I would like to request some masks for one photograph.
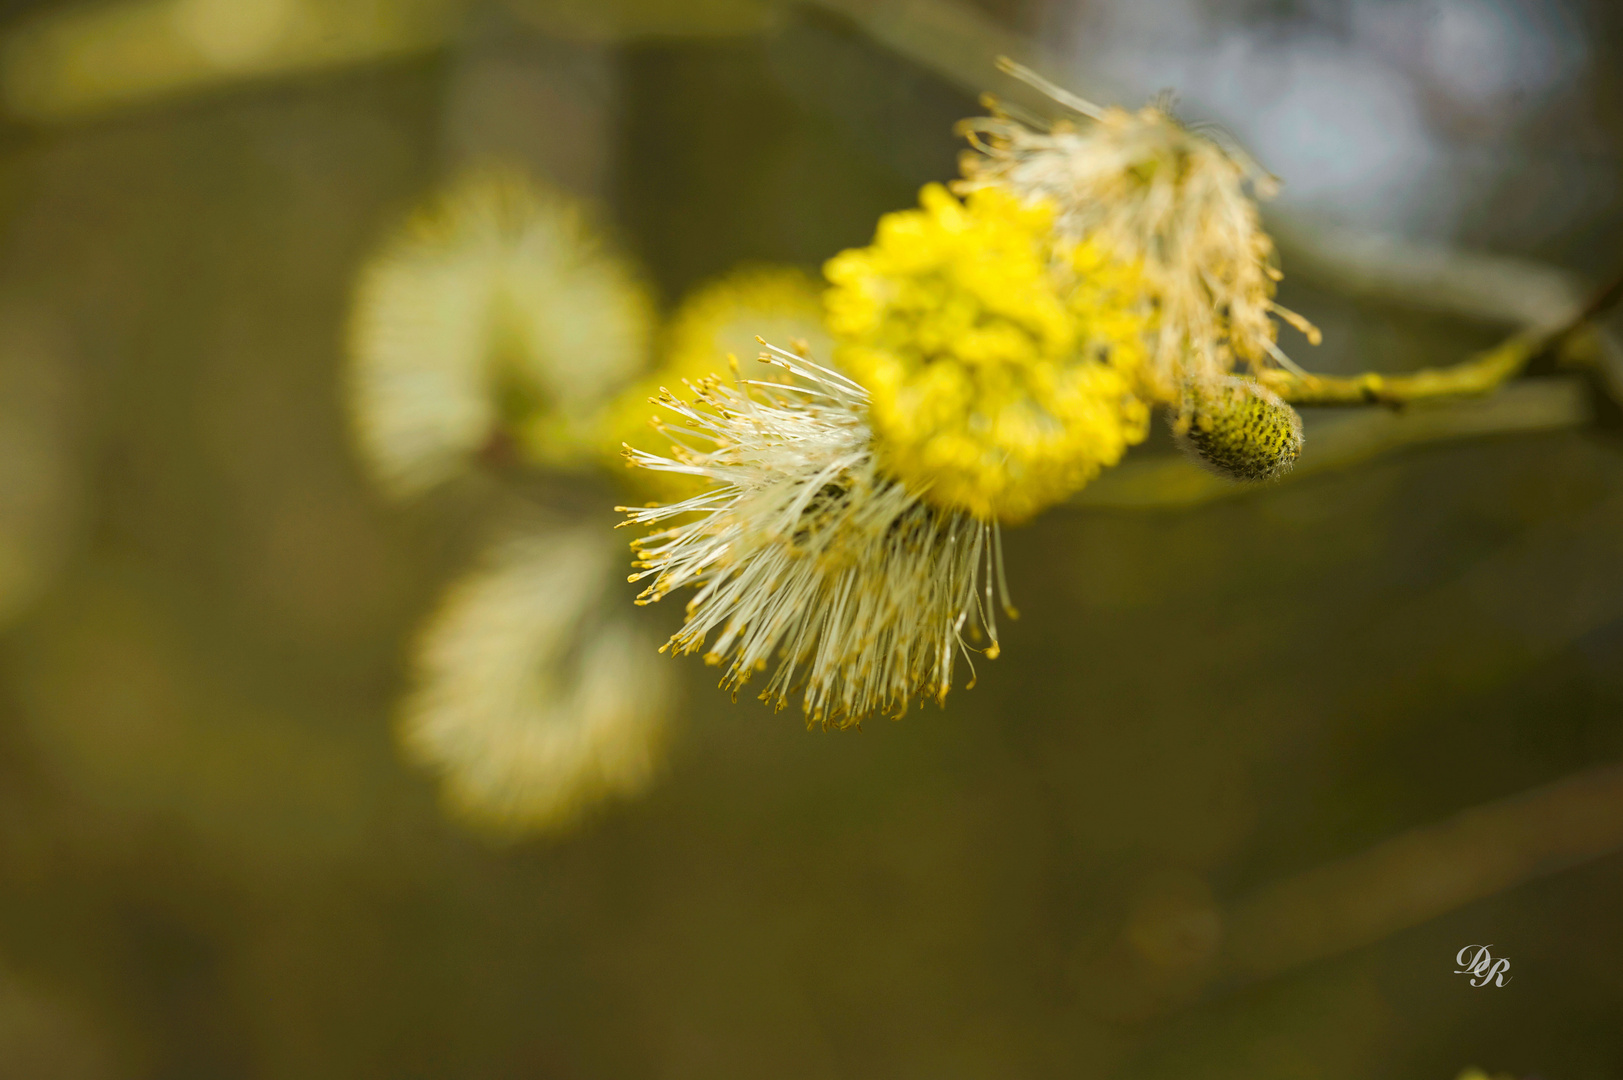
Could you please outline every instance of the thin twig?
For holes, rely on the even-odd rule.
[[[1226,914],[1220,969],[1224,978],[1247,980],[1274,975],[1307,962],[1369,944],[1486,897],[1623,849],[1623,764],[1612,764],[1580,772],[1542,787],[1464,811],[1441,823],[1412,829],[1358,854],[1267,886],[1231,907]]]
[[[1487,395],[1522,373],[1533,359],[1547,353],[1562,353],[1583,329],[1623,299],[1623,275],[1591,297],[1583,307],[1552,330],[1518,333],[1487,352],[1456,365],[1398,374],[1365,373],[1353,376],[1307,374],[1275,369],[1263,372],[1258,379],[1289,402],[1309,406],[1404,405],[1425,401]]]
[[[1352,406],[1376,404],[1394,406],[1446,398],[1485,396],[1522,372],[1533,357],[1543,351],[1545,341],[1536,335],[1517,334],[1485,353],[1470,360],[1444,368],[1431,368],[1399,374],[1367,372],[1352,376],[1336,376],[1272,369],[1259,373],[1258,380],[1291,403],[1306,406]]]
[[[1309,416],[1303,453],[1294,470],[1279,481],[1265,485],[1242,484],[1205,471],[1179,453],[1129,459],[1096,479],[1073,500],[1073,505],[1099,509],[1185,508],[1270,489],[1282,482],[1290,482],[1355,465],[1404,448],[1460,439],[1576,429],[1591,423],[1592,411],[1589,393],[1580,378],[1567,376],[1518,382],[1485,399],[1422,404],[1399,411],[1363,409]]]
[[[1350,952],[1526,883],[1623,850],[1623,762],[1586,769],[1544,786],[1461,811],[1446,820],[1408,830],[1354,855],[1269,883],[1228,903],[1217,902],[1203,880],[1175,878],[1140,896],[1125,918],[1120,936],[1084,970],[1082,1005],[1100,1017],[1140,1021],[1187,1006],[1203,997],[1283,975],[1305,964]]]

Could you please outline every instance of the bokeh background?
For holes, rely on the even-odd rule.
[[[975,688],[904,719],[828,735],[720,691],[699,661],[670,661],[681,703],[658,779],[640,796],[599,805],[568,831],[497,838],[443,813],[433,775],[404,759],[393,734],[415,633],[532,486],[477,473],[404,507],[378,492],[357,461],[343,395],[346,321],[360,267],[412,209],[469,166],[501,161],[590,200],[667,311],[689,290],[745,261],[817,266],[957,168],[953,121],[976,113],[975,90],[1014,91],[990,60],[1012,51],[1094,98],[1136,103],[1172,86],[1187,117],[1223,125],[1286,182],[1270,217],[1284,244],[1285,301],[1323,326],[1327,343],[1296,358],[1321,370],[1400,369],[1456,360],[1539,315],[1535,286],[1576,295],[1623,265],[1623,12],[1612,0],[855,0],[803,5],[736,0],[118,0],[0,4],[0,1077],[24,1078],[403,1077],[1043,1077],[1450,1080],[1467,1067],[1552,1080],[1623,1076],[1623,790],[1612,767],[1623,755],[1623,441],[1602,422],[1446,441],[1191,505],[1066,507],[1005,536],[1010,584],[1022,612]],[[1402,272],[1450,250],[1502,289],[1460,297],[1411,296]],[[1508,986],[1472,988],[1454,970],[1458,949],[1486,943],[1512,962]],[[1349,275],[1373,235],[1409,243]],[[608,530],[615,494],[569,511]],[[679,609],[637,616],[667,634]]]

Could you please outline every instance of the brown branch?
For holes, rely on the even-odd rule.
[[[1486,897],[1623,849],[1623,764],[1611,764],[1578,773],[1542,787],[1467,810],[1443,822],[1411,830],[1355,855],[1262,888],[1229,908],[1219,967],[1223,977],[1244,980],[1269,977],[1299,965],[1367,945]]]
[[[1357,854],[1279,880],[1225,905],[1215,901],[1204,881],[1183,875],[1157,882],[1137,898],[1112,946],[1085,970],[1079,983],[1083,1007],[1104,1018],[1139,1021],[1188,1005],[1215,989],[1230,989],[1284,974],[1303,965],[1364,947],[1482,899],[1623,850],[1623,762],[1584,770],[1541,787],[1463,811],[1443,821],[1412,829]]]

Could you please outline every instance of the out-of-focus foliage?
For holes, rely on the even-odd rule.
[[[123,107],[244,82],[396,61],[448,46],[471,22],[505,12],[544,31],[575,40],[733,36],[764,31],[785,5],[779,0],[467,0],[76,0],[44,13],[12,31],[0,45],[0,100],[11,117],[39,123],[78,119]]]
[[[82,484],[75,377],[66,352],[65,331],[45,313],[31,308],[21,294],[0,305],[0,626],[11,620],[42,593],[77,546]]]
[[[781,0],[690,0],[674,3],[669,0],[507,0],[516,13],[550,32],[593,38],[619,38],[732,36],[762,32],[787,5]]]
[[[11,1075],[42,1080],[106,1080],[119,1075],[93,1022],[72,1008],[20,980],[15,972],[0,964],[0,1058]]]
[[[465,0],[111,0],[107,3],[64,5],[13,31],[0,47],[0,93],[11,116],[37,122],[70,119],[126,104],[169,97],[230,82],[408,56],[444,44],[467,4]]]
[[[328,78],[252,83],[13,139],[0,152],[0,293],[11,316],[0,336],[54,371],[7,391],[29,405],[5,445],[65,445],[77,523],[58,530],[40,501],[10,537],[52,536],[57,557],[0,637],[0,1063],[42,1050],[64,1076],[1062,1077],[1126,1080],[1438,1080],[1469,1062],[1545,1080],[1603,1080],[1623,1070],[1621,867],[1614,856],[1523,884],[1370,943],[1192,997],[1177,992],[1223,945],[1246,898],[1455,815],[1623,759],[1623,467],[1612,435],[1572,427],[1441,443],[1334,472],[1309,469],[1315,438],[1345,418],[1309,414],[1303,480],[1172,511],[1061,509],[1005,537],[1020,618],[974,693],[853,735],[811,735],[744,700],[734,706],[700,665],[672,666],[684,734],[641,799],[609,801],[567,835],[493,848],[444,817],[438,777],[402,763],[395,738],[416,635],[446,594],[536,499],[617,545],[609,481],[473,477],[405,507],[381,497],[354,456],[343,393],[344,331],[354,277],[405,215],[493,142],[599,182],[607,219],[668,303],[744,261],[817,266],[953,170],[951,123],[975,102],[836,19],[795,15],[766,37],[629,43],[590,51],[515,30]],[[1152,81],[1257,94],[1269,131],[1296,131],[1297,158],[1264,157],[1292,188],[1359,193],[1347,170],[1415,148],[1412,108],[1357,142],[1318,139],[1363,106],[1384,108],[1486,16],[1579,25],[1587,55],[1555,113],[1502,96],[1492,110],[1456,111],[1443,85],[1416,97],[1450,133],[1483,123],[1496,143],[1457,187],[1402,157],[1361,182],[1410,214],[1445,187],[1461,233],[1592,279],[1610,271],[1619,233],[1601,200],[1620,140],[1617,5],[1521,3],[1304,6],[987,4],[1006,36],[1037,25],[1126,65],[1134,32],[1179,62],[1138,59]],[[1409,370],[1494,344],[1506,327],[1420,310],[1394,288],[1346,294],[1292,270],[1279,298],[1324,328],[1316,367]],[[1452,969],[1469,942],[1493,942],[1516,980],[1473,990]],[[1354,44],[1375,40],[1413,70],[1349,81]],[[629,609],[633,586],[611,586],[653,640],[678,614]],[[1304,908],[1277,922],[1296,941],[1324,924]],[[1122,467],[1176,453],[1159,429]],[[1402,898],[1411,877],[1360,882]]]

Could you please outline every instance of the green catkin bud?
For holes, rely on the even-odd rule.
[[[1173,427],[1181,446],[1206,467],[1228,478],[1254,482],[1274,479],[1291,470],[1303,446],[1302,422],[1297,412],[1277,395],[1252,380],[1232,375],[1209,381],[1186,383],[1180,413]]]

